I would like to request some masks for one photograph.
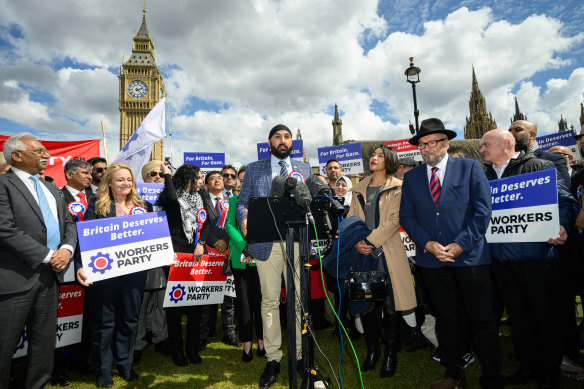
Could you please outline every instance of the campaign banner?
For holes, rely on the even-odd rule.
[[[387,146],[393,146],[394,150],[398,154],[398,158],[411,158],[417,161],[422,162],[423,160],[420,151],[417,146],[411,145],[409,142],[409,138],[404,139],[388,141],[384,144]]]
[[[61,285],[59,291],[59,299],[58,314],[56,328],[56,348],[62,347],[81,342],[83,319],[84,289],[78,285]],[[27,355],[28,347],[28,339],[25,327],[16,346],[13,358],[23,357]]]
[[[138,191],[138,193],[142,199],[149,202],[153,206],[158,206],[158,200],[160,195],[164,188],[164,184],[146,183],[136,183]]]
[[[318,154],[320,173],[326,176],[326,162],[331,159],[336,159],[339,163],[343,172],[345,175],[354,174],[363,174],[363,165],[361,147],[361,143],[354,143],[352,144],[347,144],[336,146],[318,148]]]
[[[293,140],[292,147],[293,149],[290,158],[298,159],[299,160],[303,160],[303,139]],[[268,142],[258,143],[257,146],[258,160],[261,160],[270,157],[271,154]]]
[[[575,133],[574,129],[569,131],[563,131],[558,133],[554,133],[549,135],[543,135],[536,138],[537,143],[540,150],[544,151],[548,151],[551,147],[556,146],[563,146],[568,147],[571,151],[575,160],[579,160],[583,157],[580,154],[579,148],[575,137]]]
[[[404,229],[400,225],[399,230],[400,235],[406,254],[407,257],[415,257],[416,255],[416,248],[415,244],[411,238]]]
[[[181,253],[177,253],[177,262],[171,267],[167,284],[163,308],[172,307],[215,304],[222,304],[226,290],[227,276],[222,274],[222,269],[225,258],[225,253],[221,254],[211,247],[207,246],[209,254],[203,255],[201,260],[197,263],[195,263],[193,254]]]
[[[233,274],[229,276],[227,276],[226,281],[225,292],[225,296],[233,297],[233,298],[237,297],[236,294],[234,278]]]
[[[201,170],[203,177],[211,171],[220,171],[225,164],[225,153],[217,153],[195,152],[184,152],[184,163],[193,165],[198,166]]]
[[[509,177],[490,181],[492,200],[492,214],[490,223],[485,237],[489,243],[524,242],[545,242],[550,238],[556,238],[559,234],[559,215],[557,194],[556,169],[549,169],[541,171]]]
[[[59,187],[64,187],[67,183],[64,174],[64,166],[69,160],[73,159],[88,160],[91,158],[100,156],[100,139],[94,140],[72,141],[40,141],[49,152],[50,156],[47,162],[47,169],[45,169],[45,174],[50,176],[55,179],[55,184]],[[0,135],[0,150],[3,150],[3,144],[10,136]]]
[[[167,222],[166,213],[162,211],[160,212],[144,213],[118,217],[77,222],[77,229],[84,271],[89,283],[171,264],[174,260],[174,254]]]

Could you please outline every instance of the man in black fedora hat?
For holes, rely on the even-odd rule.
[[[483,369],[480,385],[484,388],[504,388],[504,379],[501,373],[501,353],[492,300],[493,287],[490,275],[490,257],[485,238],[491,214],[491,197],[489,184],[480,164],[476,160],[448,157],[449,140],[456,136],[455,132],[445,128],[441,120],[433,118],[422,121],[419,133],[410,139],[410,143],[418,147],[425,163],[406,173],[402,189],[400,222],[416,245],[416,264],[420,266],[424,282],[437,318],[437,330],[442,352],[441,363],[446,366],[445,378],[431,385],[432,389],[452,389],[464,383],[465,379],[464,369],[474,357],[468,351],[470,345],[463,335],[464,329],[460,327],[466,311],[471,324],[473,343]]]

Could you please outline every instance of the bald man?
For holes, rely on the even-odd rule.
[[[548,150],[550,153],[562,156],[566,160],[568,171],[569,176],[571,177],[573,173],[572,164],[573,166],[573,159],[574,159],[573,155],[571,151],[568,147],[564,146],[554,146]]]
[[[519,120],[512,123],[509,129],[509,131],[514,137],[516,141],[516,151],[523,150],[527,153],[532,153],[537,158],[552,161],[568,189],[571,185],[570,176],[564,160],[560,156],[540,150],[536,139],[537,135],[537,124],[524,120]]]
[[[558,281],[559,267],[558,252],[556,247],[564,244],[567,238],[567,229],[573,224],[578,208],[577,204],[557,172],[558,199],[560,222],[558,238],[550,238],[547,242],[511,243],[489,243],[492,259],[492,273],[512,326],[514,351],[521,367],[507,378],[507,385],[523,385],[532,380],[536,379],[540,388],[557,388],[559,384],[560,366],[562,359],[562,350],[557,323],[558,307],[557,293],[561,289]],[[522,150],[516,151],[514,134],[502,129],[497,129],[485,133],[480,144],[480,151],[487,165],[487,178],[491,180],[550,169],[554,167],[551,162],[536,158],[532,153]]]

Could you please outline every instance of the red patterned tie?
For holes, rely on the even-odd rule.
[[[85,193],[79,191],[77,195],[79,199],[81,204],[83,204],[87,211],[87,209],[88,205],[86,199]]]
[[[437,173],[438,169],[437,167],[433,167],[430,181],[430,187],[433,199],[434,202],[437,203],[439,199],[441,192],[441,186],[439,178]]]

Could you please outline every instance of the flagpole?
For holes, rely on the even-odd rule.
[[[167,121],[169,130],[170,144],[170,163],[172,167],[173,159],[173,147],[172,128],[170,118],[170,113],[168,109],[166,109]],[[166,98],[165,103],[167,106],[168,104],[168,99]],[[165,91],[164,97],[167,97],[167,95]]]
[[[103,122],[101,122],[102,134],[103,135],[104,149],[107,163],[109,166],[109,159],[107,147],[106,138]]]

